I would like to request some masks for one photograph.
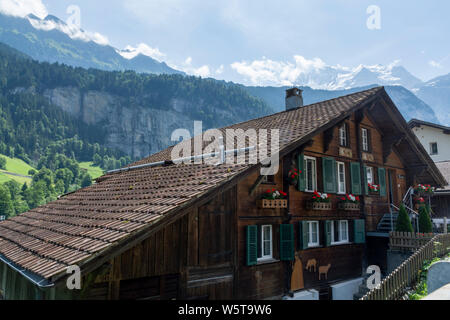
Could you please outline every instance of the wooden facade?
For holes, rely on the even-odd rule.
[[[88,297],[96,299],[278,299],[292,291],[314,288],[326,293],[331,284],[360,277],[365,263],[365,243],[354,243],[355,221],[365,220],[365,231],[375,231],[380,218],[389,211],[390,194],[394,203],[398,205],[407,189],[405,167],[395,150],[384,160],[381,134],[367,115],[358,124],[355,114],[345,121],[349,134],[349,145],[344,149],[339,142],[339,126],[334,127],[330,132],[323,132],[314,137],[309,144],[286,155],[281,161],[280,170],[270,183],[262,183],[258,185],[259,171],[255,170],[231,188],[218,194],[207,203],[190,208],[180,219],[151,236],[146,240],[110,261],[110,270],[106,276],[98,277]],[[364,156],[363,165],[386,169],[386,192],[384,196],[362,192],[362,211],[338,211],[337,201],[341,195],[331,194],[332,210],[324,211],[308,210],[306,205],[313,193],[299,191],[297,185],[290,185],[287,180],[287,172],[298,165],[298,154],[316,158],[317,190],[324,191],[322,158],[333,158],[337,161],[346,163],[346,193],[352,193],[350,164],[359,162]],[[246,227],[272,225],[272,259],[247,266],[247,245]],[[324,240],[326,221],[348,220],[349,243],[327,246]],[[259,209],[256,203],[267,189],[285,190],[288,194],[289,209]],[[300,224],[304,221],[319,221],[319,247],[304,249],[300,243]],[[287,224],[293,225],[295,260],[280,261],[280,227]],[[363,154],[358,145],[360,131],[362,127],[370,130],[370,151]],[[291,276],[301,272],[298,288],[291,288]],[[320,267],[327,271],[319,280]],[[379,183],[378,170],[375,170],[375,183]],[[307,270],[307,264],[312,261],[316,264]]]
[[[64,289],[65,284],[58,280],[57,287],[45,291],[40,297],[46,299],[105,299],[118,300],[221,299],[278,299],[304,289],[317,289],[323,299],[330,299],[330,285],[360,277],[368,263],[372,240],[366,241],[366,232],[375,232],[382,217],[390,211],[390,203],[399,206],[408,187],[418,182],[440,181],[435,169],[424,166],[430,160],[424,157],[409,135],[399,129],[402,118],[382,89],[374,98],[360,105],[356,103],[348,112],[337,113],[322,125],[313,126],[299,141],[292,138],[291,132],[283,133],[293,139],[282,151],[279,172],[269,179],[262,179],[259,165],[250,167],[217,187],[164,218],[161,223],[131,235],[131,240],[125,241],[100,257],[95,257],[85,266],[83,279],[84,289],[80,292],[69,292]],[[262,208],[258,203],[266,189],[286,192],[287,208]],[[330,203],[318,210],[309,205],[315,191],[329,194]],[[360,196],[359,206],[344,211],[338,203],[345,194]],[[301,173],[296,183],[290,183],[289,172],[293,169],[299,169]],[[306,108],[300,113],[311,116],[311,122],[321,115],[312,113]],[[368,185],[369,179],[380,188],[377,192],[370,191]],[[293,114],[281,113],[280,117],[288,117]],[[261,127],[265,125],[263,117]]]

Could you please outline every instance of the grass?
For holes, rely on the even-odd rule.
[[[4,172],[16,173],[21,175],[28,176],[28,171],[34,168],[29,165],[22,160],[15,158],[11,158],[0,154],[0,157],[6,158],[6,170],[0,170],[0,184],[12,180],[14,180],[21,184],[26,183],[30,184],[31,180],[30,178],[19,177],[5,174]]]
[[[103,175],[104,174],[103,169],[102,169],[99,167],[93,165],[93,162],[83,162],[79,163],[80,168],[87,171],[92,178],[93,179],[95,179]]]

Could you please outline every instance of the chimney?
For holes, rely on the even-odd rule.
[[[302,93],[303,91],[298,88],[294,87],[294,88],[287,90],[286,91],[286,111],[298,108],[303,107],[303,98]]]

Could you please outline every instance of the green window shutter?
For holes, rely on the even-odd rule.
[[[331,224],[334,222],[330,221],[325,221],[325,243],[326,247],[329,247],[331,244],[332,235],[331,234]]]
[[[384,168],[379,168],[378,171],[379,182],[380,188],[380,196],[384,197],[387,195],[386,180],[386,169]]]
[[[308,223],[304,221],[303,222],[299,222],[299,239],[300,249],[304,250],[308,248],[309,238],[309,232]]]
[[[337,193],[337,181],[336,166],[336,162],[334,158],[329,158],[325,157],[323,158],[322,159],[323,177],[324,191],[326,193]]]
[[[288,224],[284,225],[280,225],[280,260],[285,261],[290,261],[294,260],[294,226],[291,224]]]
[[[365,165],[363,168],[364,177],[363,175],[363,181],[365,188],[365,194],[368,195],[369,195],[369,190],[367,176],[367,168]]]
[[[362,244],[365,243],[365,220],[354,220],[354,243],[358,244]]]
[[[306,178],[304,164],[304,154],[300,154],[298,157],[298,170],[299,170],[298,189],[300,191],[305,191],[306,187]]]
[[[362,194],[361,181],[361,168],[360,163],[351,163],[351,178],[352,194],[356,195],[360,195]]]
[[[258,230],[257,226],[247,226],[246,229],[247,247],[246,258],[246,262],[247,266],[252,266],[257,264],[257,252],[258,244],[257,246],[258,240]]]

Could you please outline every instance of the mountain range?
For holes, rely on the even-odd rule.
[[[158,61],[146,55],[140,54],[130,54],[130,50],[119,50],[103,43],[100,35],[90,34],[74,26],[70,26],[55,16],[49,14],[46,18],[41,19],[31,14],[23,18],[16,17],[0,14],[0,41],[28,55],[36,60],[53,63],[57,62],[77,67],[92,68],[110,71],[119,70],[133,70],[140,72],[159,74],[183,74],[183,72],[170,68],[166,63]]]
[[[98,71],[67,69],[70,74],[78,73],[85,75],[87,71],[96,80],[87,87],[74,80],[76,76],[66,82],[40,84],[41,90],[36,92],[25,78],[25,84],[17,84],[12,92],[31,92],[37,94],[73,117],[88,125],[103,127],[104,145],[111,148],[118,149],[135,158],[146,156],[168,146],[171,131],[180,127],[191,128],[193,120],[204,120],[207,127],[218,127],[284,110],[285,87],[253,87],[222,81],[192,77],[171,68],[165,64],[130,47],[120,51],[104,43],[101,37],[69,25],[52,15],[43,19],[30,15],[22,19],[0,14],[0,41],[22,52],[33,59],[41,62],[60,63],[70,66],[113,71],[133,70],[139,73],[157,74],[162,76],[137,75],[133,73],[102,73]],[[425,83],[394,62],[388,66],[361,66],[352,68],[325,66],[307,74],[302,73],[296,81],[304,91],[305,105],[356,92],[377,85],[383,85],[406,119],[416,118],[437,123],[450,124],[449,108],[450,86],[450,75],[437,78]],[[139,86],[142,91],[136,92],[134,88],[129,88],[130,82]],[[101,79],[115,79],[108,83],[102,83]]]

